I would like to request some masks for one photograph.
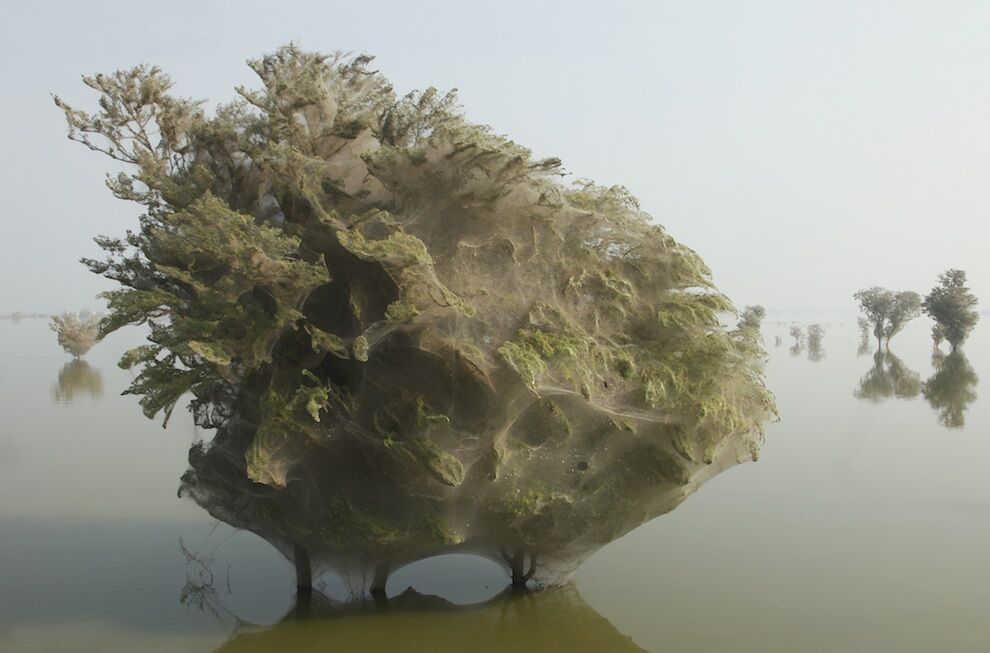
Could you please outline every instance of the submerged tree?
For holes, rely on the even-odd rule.
[[[50,323],[50,329],[56,333],[59,345],[68,353],[78,359],[87,353],[100,339],[100,316],[85,312],[77,313],[63,312],[52,317]]]
[[[558,159],[534,159],[527,149],[463,118],[453,94],[429,90],[398,96],[365,57],[311,55],[290,45],[249,64],[261,79],[262,90],[237,89],[241,99],[207,116],[200,103],[169,95],[170,81],[159,69],[146,67],[83,78],[100,96],[98,113],[86,113],[55,99],[69,120],[69,137],[132,167],[108,182],[115,196],[144,205],[139,229],[121,238],[98,238],[109,258],[85,263],[122,286],[105,294],[110,309],[102,333],[133,323],[150,326],[149,343],[127,353],[120,364],[141,369],[131,388],[149,417],[169,413],[187,393],[196,423],[217,430],[211,442],[193,448],[181,488],[216,517],[263,536],[296,563],[299,586],[305,590],[316,565],[333,566],[357,593],[382,591],[389,570],[443,551],[472,551],[502,563],[516,584],[562,582],[590,553],[649,519],[672,509],[706,480],[728,466],[757,457],[765,422],[776,410],[762,379],[762,339],[751,321],[728,331],[719,318],[734,307],[714,286],[704,261],[649,219],[626,189],[583,182],[562,186]]]
[[[859,302],[865,317],[872,326],[874,335],[877,339],[878,347],[882,346],[885,339],[889,346],[890,339],[902,330],[906,323],[919,315],[921,311],[921,296],[912,291],[906,291],[894,292],[877,286],[856,292],[853,297]]]
[[[974,306],[979,302],[966,285],[966,273],[961,270],[951,269],[939,275],[938,283],[924,299],[923,306],[925,313],[936,322],[932,333],[936,346],[944,339],[948,341],[954,350],[964,342],[980,318]]]
[[[817,362],[824,358],[823,342],[825,333],[825,328],[820,324],[813,324],[808,327],[807,333],[808,347],[808,358],[813,361]]]
[[[740,317],[737,328],[742,329],[751,328],[759,331],[766,314],[764,307],[756,304],[751,306],[746,306],[744,310],[740,313]]]
[[[803,350],[804,336],[804,332],[801,326],[794,324],[789,329],[789,334],[793,339],[792,345],[789,351],[792,356],[798,356]]]
[[[937,411],[939,422],[948,428],[962,428],[965,424],[965,412],[968,407],[977,397],[975,389],[979,379],[968,360],[961,350],[954,350],[947,355],[937,348],[931,357],[935,372],[922,386],[922,393],[933,409]]]
[[[874,365],[861,379],[858,388],[854,393],[855,397],[877,403],[893,398],[912,398],[918,396],[922,388],[920,375],[906,366],[901,359],[889,351],[877,350],[874,354]]]

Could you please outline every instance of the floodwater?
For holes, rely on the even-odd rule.
[[[296,604],[291,566],[261,539],[218,523],[176,492],[189,444],[203,436],[178,409],[167,431],[142,416],[134,397],[119,395],[131,376],[114,365],[121,352],[142,339],[138,330],[113,335],[77,363],[61,352],[43,320],[0,321],[0,652],[83,651],[670,651],[685,652],[990,651],[990,406],[978,375],[990,376],[990,330],[978,325],[962,356],[933,356],[926,322],[919,318],[894,339],[890,354],[860,348],[854,314],[769,315],[763,332],[769,349],[768,382],[777,395],[781,421],[770,425],[761,461],[735,467],[711,481],[671,514],[648,523],[597,553],[579,570],[569,588],[520,595],[504,591],[507,580],[494,564],[460,554],[435,558],[399,570],[389,579],[387,605],[345,604],[342,583],[327,575],[320,580],[324,596]],[[793,347],[787,329],[793,323],[820,322],[827,327],[822,347]]]

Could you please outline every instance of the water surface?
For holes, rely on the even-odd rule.
[[[771,353],[767,371],[783,419],[769,427],[761,460],[720,474],[672,513],[645,525],[594,555],[563,590],[523,595],[504,592],[506,580],[493,564],[466,556],[444,556],[405,567],[390,577],[388,606],[348,603],[341,582],[327,574],[320,580],[324,596],[302,606],[294,600],[292,568],[261,539],[217,523],[175,492],[189,445],[203,436],[178,409],[167,431],[143,417],[133,397],[119,395],[132,376],[114,365],[122,350],[141,341],[139,330],[116,334],[77,363],[61,352],[43,320],[0,321],[0,651],[444,651],[448,650],[617,651],[986,651],[990,638],[986,609],[990,602],[990,478],[990,413],[979,375],[990,377],[990,338],[979,325],[962,356],[933,355],[926,322],[918,320],[895,338],[889,353],[860,348],[854,314],[770,315],[763,331]],[[827,325],[822,348],[793,347],[787,328],[794,321]]]

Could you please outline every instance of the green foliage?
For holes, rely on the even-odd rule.
[[[765,308],[757,304],[753,306],[747,306],[740,315],[740,319],[738,325],[738,329],[749,328],[759,330],[766,313]]]
[[[115,196],[141,205],[139,227],[121,238],[97,238],[108,258],[84,263],[120,285],[104,295],[109,306],[102,333],[131,324],[148,324],[150,343],[126,353],[120,365],[139,370],[129,392],[139,395],[146,415],[169,414],[186,394],[199,424],[220,429],[212,445],[190,457],[201,499],[270,537],[342,543],[319,519],[347,520],[396,547],[412,530],[382,525],[417,521],[444,524],[424,530],[447,542],[464,536],[436,515],[458,491],[496,512],[508,495],[532,496],[527,466],[588,470],[590,454],[618,456],[595,467],[627,478],[587,486],[599,502],[641,491],[679,502],[688,491],[663,494],[662,481],[685,485],[696,465],[757,456],[765,421],[776,413],[773,398],[763,382],[762,307],[746,307],[735,329],[722,326],[735,307],[714,286],[703,260],[650,219],[627,189],[583,180],[565,186],[557,158],[536,159],[522,146],[464,118],[453,94],[430,89],[398,97],[384,77],[370,69],[371,57],[312,54],[288,45],[249,64],[261,81],[259,90],[237,89],[240,99],[207,115],[201,103],[170,96],[171,81],[157,68],[142,67],[83,79],[100,97],[95,113],[81,111],[56,98],[69,123],[69,137],[124,163],[129,170],[107,181]],[[537,512],[500,532],[503,539],[588,523],[601,506],[567,494],[584,492],[561,472],[543,474],[552,501],[525,502]],[[517,416],[553,398],[560,438],[510,438]],[[259,482],[278,494],[248,511],[218,504],[230,492],[256,497]],[[600,528],[614,536],[644,514]],[[658,468],[647,474],[632,461]]]
[[[964,342],[980,318],[974,306],[979,302],[966,285],[966,273],[961,270],[951,269],[939,275],[938,283],[924,299],[923,306],[925,313],[936,322],[933,332],[933,338],[937,346],[944,337],[954,349]]]
[[[861,290],[854,294],[854,298],[858,301],[865,317],[873,327],[873,332],[879,344],[886,340],[888,345],[891,338],[902,330],[908,321],[920,315],[921,309],[921,296],[911,291],[902,291],[896,292],[878,287],[873,287],[868,289]]]

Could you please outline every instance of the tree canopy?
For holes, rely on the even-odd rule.
[[[77,359],[85,355],[100,339],[100,317],[86,312],[75,313],[64,312],[51,317],[49,328],[56,333],[59,345],[68,353]]]
[[[746,312],[735,330],[721,326],[721,315],[735,312],[699,256],[654,223],[625,188],[581,180],[565,185],[560,160],[534,157],[525,147],[465,119],[453,93],[430,89],[398,95],[366,56],[324,55],[289,46],[249,63],[260,79],[261,89],[237,88],[239,99],[208,114],[202,102],[174,97],[170,80],[159,68],[144,66],[83,79],[100,96],[93,114],[55,100],[65,112],[71,138],[129,167],[106,182],[114,195],[142,206],[137,230],[98,240],[108,257],[84,263],[120,285],[104,295],[110,308],[102,333],[130,324],[147,324],[150,342],[127,353],[120,365],[139,369],[129,392],[139,395],[146,415],[168,415],[187,394],[197,424],[218,430],[211,442],[193,448],[182,488],[219,518],[260,534],[297,561],[308,551],[359,584],[391,567],[454,547],[469,548],[504,563],[514,577],[554,583],[601,545],[674,506],[717,470],[756,456],[775,403],[764,385],[757,312]]]
[[[979,315],[975,308],[978,300],[966,285],[966,274],[963,270],[951,269],[939,275],[937,285],[925,296],[923,307],[926,314],[936,322],[933,328],[933,338],[938,345],[944,337],[954,350],[965,341],[979,319]]]
[[[902,291],[896,292],[876,286],[868,289],[861,290],[854,294],[854,298],[860,303],[861,310],[866,318],[873,327],[873,333],[880,346],[885,339],[889,346],[890,339],[902,330],[909,321],[920,315],[921,311],[921,298],[919,294],[912,291]]]

